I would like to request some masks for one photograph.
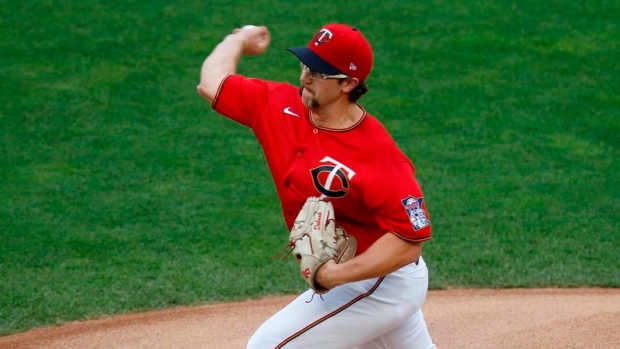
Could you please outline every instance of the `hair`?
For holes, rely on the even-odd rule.
[[[368,92],[368,90],[369,90],[365,81],[360,81],[358,85],[349,93],[349,101],[354,103],[358,101],[362,96]],[[343,83],[346,79],[344,77],[343,79],[339,79],[339,83]]]
[[[357,102],[362,96],[368,92],[368,88],[365,81],[360,81],[360,83],[353,89],[349,95],[349,100],[352,102]]]

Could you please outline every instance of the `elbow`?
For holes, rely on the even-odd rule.
[[[214,93],[209,92],[209,91],[202,83],[197,86],[197,93],[204,99],[210,103],[212,103],[212,102],[214,98]]]
[[[400,256],[403,258],[402,262],[403,266],[409,264],[418,262],[421,256],[422,250],[422,242],[413,242],[411,243],[410,244],[410,248],[404,253]]]

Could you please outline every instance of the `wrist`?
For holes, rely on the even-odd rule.
[[[342,266],[332,261],[326,263],[319,269],[317,278],[319,282],[319,284],[327,288],[331,289],[335,287],[339,286],[348,282],[346,279],[346,274],[343,270]]]
[[[227,35],[224,39],[225,42],[237,43],[240,47],[243,47],[244,41],[245,40],[242,34],[241,36],[238,31],[235,33],[231,33]]]

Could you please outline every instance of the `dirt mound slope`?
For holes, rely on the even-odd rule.
[[[484,349],[581,348],[620,349],[620,289],[578,288],[574,289],[509,289],[493,290],[485,289],[467,290],[463,289],[430,291],[423,309],[432,337],[440,349]],[[0,338],[0,348],[5,349],[133,349],[138,348],[161,349],[179,348],[184,349],[204,348],[215,349],[229,349],[244,348],[246,340],[263,321],[295,297],[285,296],[242,302],[217,304],[186,308],[177,308],[108,318],[90,321],[68,323],[60,326],[43,328]]]

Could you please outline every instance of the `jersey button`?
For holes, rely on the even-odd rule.
[[[319,130],[315,128],[314,130],[313,128],[313,133],[316,134],[320,131]]]
[[[297,157],[302,157],[302,152],[298,152],[297,155]]]

